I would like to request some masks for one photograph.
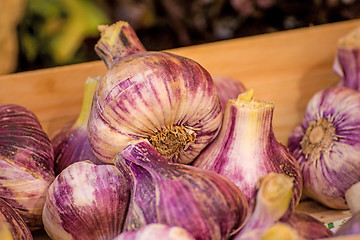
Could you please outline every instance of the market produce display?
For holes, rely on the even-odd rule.
[[[278,142],[273,131],[272,121],[275,104],[265,99],[256,100],[256,89],[247,89],[239,80],[239,85],[232,85],[232,79],[212,75],[196,61],[172,53],[147,51],[142,45],[131,26],[121,21],[108,26],[99,26],[101,37],[95,48],[107,68],[105,74],[100,76],[89,76],[85,83],[82,108],[76,121],[64,126],[51,138],[44,132],[35,114],[21,106],[8,104],[0,106],[0,203],[4,202],[1,212],[5,217],[0,218],[5,224],[0,226],[0,236],[24,239],[16,236],[43,228],[51,239],[151,239],[228,240],[253,239],[324,239],[345,235],[358,234],[359,190],[360,174],[357,170],[357,106],[360,102],[358,91],[344,85],[320,90],[309,100],[302,124],[294,129],[287,146]],[[353,216],[336,232],[330,231],[324,223],[296,209],[302,197],[309,197],[333,209],[351,209]],[[224,90],[231,85],[234,92]]]

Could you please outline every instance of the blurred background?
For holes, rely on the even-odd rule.
[[[353,19],[360,17],[360,1],[352,0],[187,0],[0,0],[0,53],[1,59],[0,68],[0,74],[5,74],[90,61],[99,59],[94,53],[94,46],[99,37],[98,24],[110,24],[119,20],[129,21],[147,50],[161,50],[266,33]]]

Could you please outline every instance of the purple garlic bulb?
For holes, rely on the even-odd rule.
[[[112,240],[149,240],[153,239],[164,240],[195,240],[195,239],[189,232],[184,229],[180,227],[174,226],[168,226],[164,224],[153,223],[145,226],[135,231],[130,231],[124,232],[119,235],[115,238]]]
[[[44,228],[52,240],[58,240],[70,239],[85,240],[112,239],[121,233],[122,228],[128,205],[130,192],[128,182],[118,169],[113,165],[96,165],[88,161],[82,161],[71,164],[59,174],[51,185],[48,192],[45,205],[43,211],[43,216]]]
[[[214,82],[217,90],[218,95],[220,99],[221,105],[224,112],[225,110],[227,101],[230,99],[234,99],[238,97],[239,94],[243,93],[247,90],[246,89],[243,83],[240,81],[233,78],[220,76],[212,76]]]
[[[54,166],[55,174],[57,175],[64,169],[68,166],[75,162],[81,161],[88,160],[96,164],[100,164],[102,163],[93,153],[88,137],[87,125],[91,109],[92,101],[94,92],[96,88],[100,77],[89,77],[85,82],[82,108],[78,117],[77,120],[73,123],[64,127],[52,138],[52,142],[54,151]]]
[[[274,134],[272,126],[272,122],[274,107],[272,102],[256,100],[253,99],[253,90],[248,91],[239,95],[237,99],[232,99],[228,101],[224,114],[223,124],[220,131],[215,140],[204,149],[192,164],[194,166],[213,171],[222,175],[234,182],[245,195],[249,203],[255,198],[256,190],[256,185],[260,177],[262,177],[272,172],[279,173],[283,173],[291,177],[294,182],[294,191],[292,205],[293,208],[299,203],[302,190],[302,178],[299,166],[295,159],[284,145],[278,142]]]
[[[228,179],[216,173],[191,166],[182,164],[170,163],[145,139],[131,144],[122,150],[116,157],[114,161],[119,170],[128,176],[131,186],[131,197],[128,211],[123,230],[126,231],[134,231],[152,223],[159,223],[171,226],[176,226],[184,228],[198,240],[224,240],[229,238],[243,223],[248,213],[248,205],[245,197],[241,191]]]
[[[166,52],[146,51],[138,49],[125,56],[127,46],[132,49],[133,45],[125,42],[134,43],[133,38],[137,38],[135,34],[127,34],[123,32],[129,28],[124,27],[124,22],[120,21],[110,26],[102,28],[101,38],[96,46],[97,51],[109,68],[101,80],[94,96],[93,106],[88,123],[89,139],[95,154],[100,160],[106,163],[112,163],[116,154],[134,140],[147,139],[168,161],[187,164],[192,162],[202,149],[214,139],[220,128],[222,120],[222,110],[216,88],[209,73],[199,64],[193,60]]]
[[[4,199],[9,205],[19,213],[31,230],[37,229],[42,227],[42,223],[41,216],[46,194],[49,186],[55,178],[54,171],[54,157],[51,142],[34,113],[21,106],[8,104],[0,106],[0,198]]]
[[[5,240],[13,240],[11,239],[18,240],[32,240],[33,238],[29,228],[21,217],[16,210],[15,210],[6,202],[2,199],[0,197],[0,239]]]
[[[346,87],[334,87],[318,91],[309,101],[302,122],[293,131],[289,138],[288,145],[289,149],[300,165],[304,181],[304,193],[313,199],[331,208],[340,209],[347,209],[348,206],[345,200],[345,192],[354,184],[360,180],[360,173],[358,169],[360,168],[360,92]]]

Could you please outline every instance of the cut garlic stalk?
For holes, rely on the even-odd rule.
[[[256,184],[259,178],[271,172],[285,173],[293,179],[294,183],[294,200],[291,206],[295,206],[299,202],[302,189],[302,178],[298,164],[286,147],[277,141],[274,135],[272,127],[272,121],[274,106],[272,102],[253,100],[253,90],[251,90],[239,95],[237,99],[229,100],[226,107],[222,126],[220,132],[214,141],[198,156],[192,165],[205,169],[211,170],[221,174],[229,178],[243,191],[249,202],[254,196]]]

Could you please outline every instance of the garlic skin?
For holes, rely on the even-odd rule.
[[[223,175],[233,181],[245,195],[249,203],[255,196],[256,185],[259,178],[264,176],[271,172],[284,173],[292,178],[294,182],[294,191],[292,205],[294,207],[299,203],[302,190],[302,177],[299,166],[295,159],[284,145],[278,142],[275,137],[272,126],[272,122],[274,107],[272,102],[256,100],[253,99],[253,89],[239,95],[237,99],[232,99],[228,101],[224,114],[223,123],[220,131],[215,140],[205,148],[192,164],[194,166],[209,170]]]
[[[56,178],[49,188],[43,212],[43,220],[45,230],[52,240],[82,239],[86,240],[111,239],[115,238],[120,233],[126,213],[130,194],[128,182],[122,174],[117,169],[114,165],[96,165],[88,161],[80,161],[72,164],[63,170]]]
[[[163,156],[167,158],[169,162],[175,162],[187,164],[191,163],[204,147],[214,139],[220,128],[222,120],[222,110],[216,88],[209,73],[199,64],[193,60],[166,52],[141,51],[125,56],[116,42],[121,42],[122,32],[115,34],[111,26],[102,30],[111,32],[103,35],[119,36],[112,47],[119,51],[119,58],[114,57],[116,53],[112,53],[112,63],[106,63],[110,68],[100,81],[94,96],[93,105],[88,124],[89,140],[93,148],[94,154],[105,163],[112,163],[116,154],[134,140],[148,139]],[[112,45],[110,44],[98,44],[98,49],[103,45]],[[109,52],[109,47],[101,53]],[[101,38],[98,43],[106,41]],[[126,44],[120,45],[126,48]]]
[[[2,199],[0,197],[0,239],[5,240],[9,239],[10,240],[14,239],[17,240],[32,240],[33,238],[31,233],[28,227],[24,221],[18,213],[6,202]]]
[[[89,77],[86,81],[84,87],[84,93],[82,107],[79,116],[75,122],[63,127],[52,139],[52,143],[54,151],[54,167],[55,175],[57,175],[64,169],[68,166],[75,162],[88,160],[96,164],[100,164],[102,163],[93,153],[88,137],[87,125],[91,109],[92,102],[93,96],[99,80],[102,76],[98,76],[94,77]]]
[[[248,205],[245,196],[231,181],[216,173],[191,166],[182,164],[170,163],[145,139],[132,143],[121,151],[116,157],[114,162],[118,169],[128,176],[131,186],[131,197],[128,211],[123,230],[126,231],[134,231],[152,223],[159,223],[171,226],[176,226],[184,228],[197,240],[223,240],[227,239],[240,228],[248,213]]]
[[[152,239],[167,240],[195,240],[195,239],[189,232],[184,229],[180,227],[172,226],[168,226],[164,224],[153,223],[145,226],[136,231],[132,231],[124,232],[119,235],[115,238],[112,240],[148,240]]]
[[[235,99],[237,98],[239,94],[243,93],[247,90],[246,89],[245,85],[240,81],[236,79],[230,77],[218,76],[212,76],[213,81],[214,81],[221,104],[223,111],[225,111],[226,105],[228,100],[231,99]]]
[[[49,138],[43,130],[41,125],[35,114],[22,106],[9,104],[0,106],[0,198],[4,199],[9,205],[17,211],[27,224],[31,231],[42,227],[42,223],[41,216],[43,207],[45,203],[45,197],[49,186],[55,178],[54,171],[54,160],[53,149]]]
[[[354,184],[360,180],[360,174],[358,170],[360,166],[360,92],[349,88],[336,86],[317,92],[309,101],[302,122],[294,129],[289,138],[288,143],[289,149],[300,165],[304,181],[304,193],[308,196],[328,207],[336,209],[348,209],[345,199],[345,192]]]

